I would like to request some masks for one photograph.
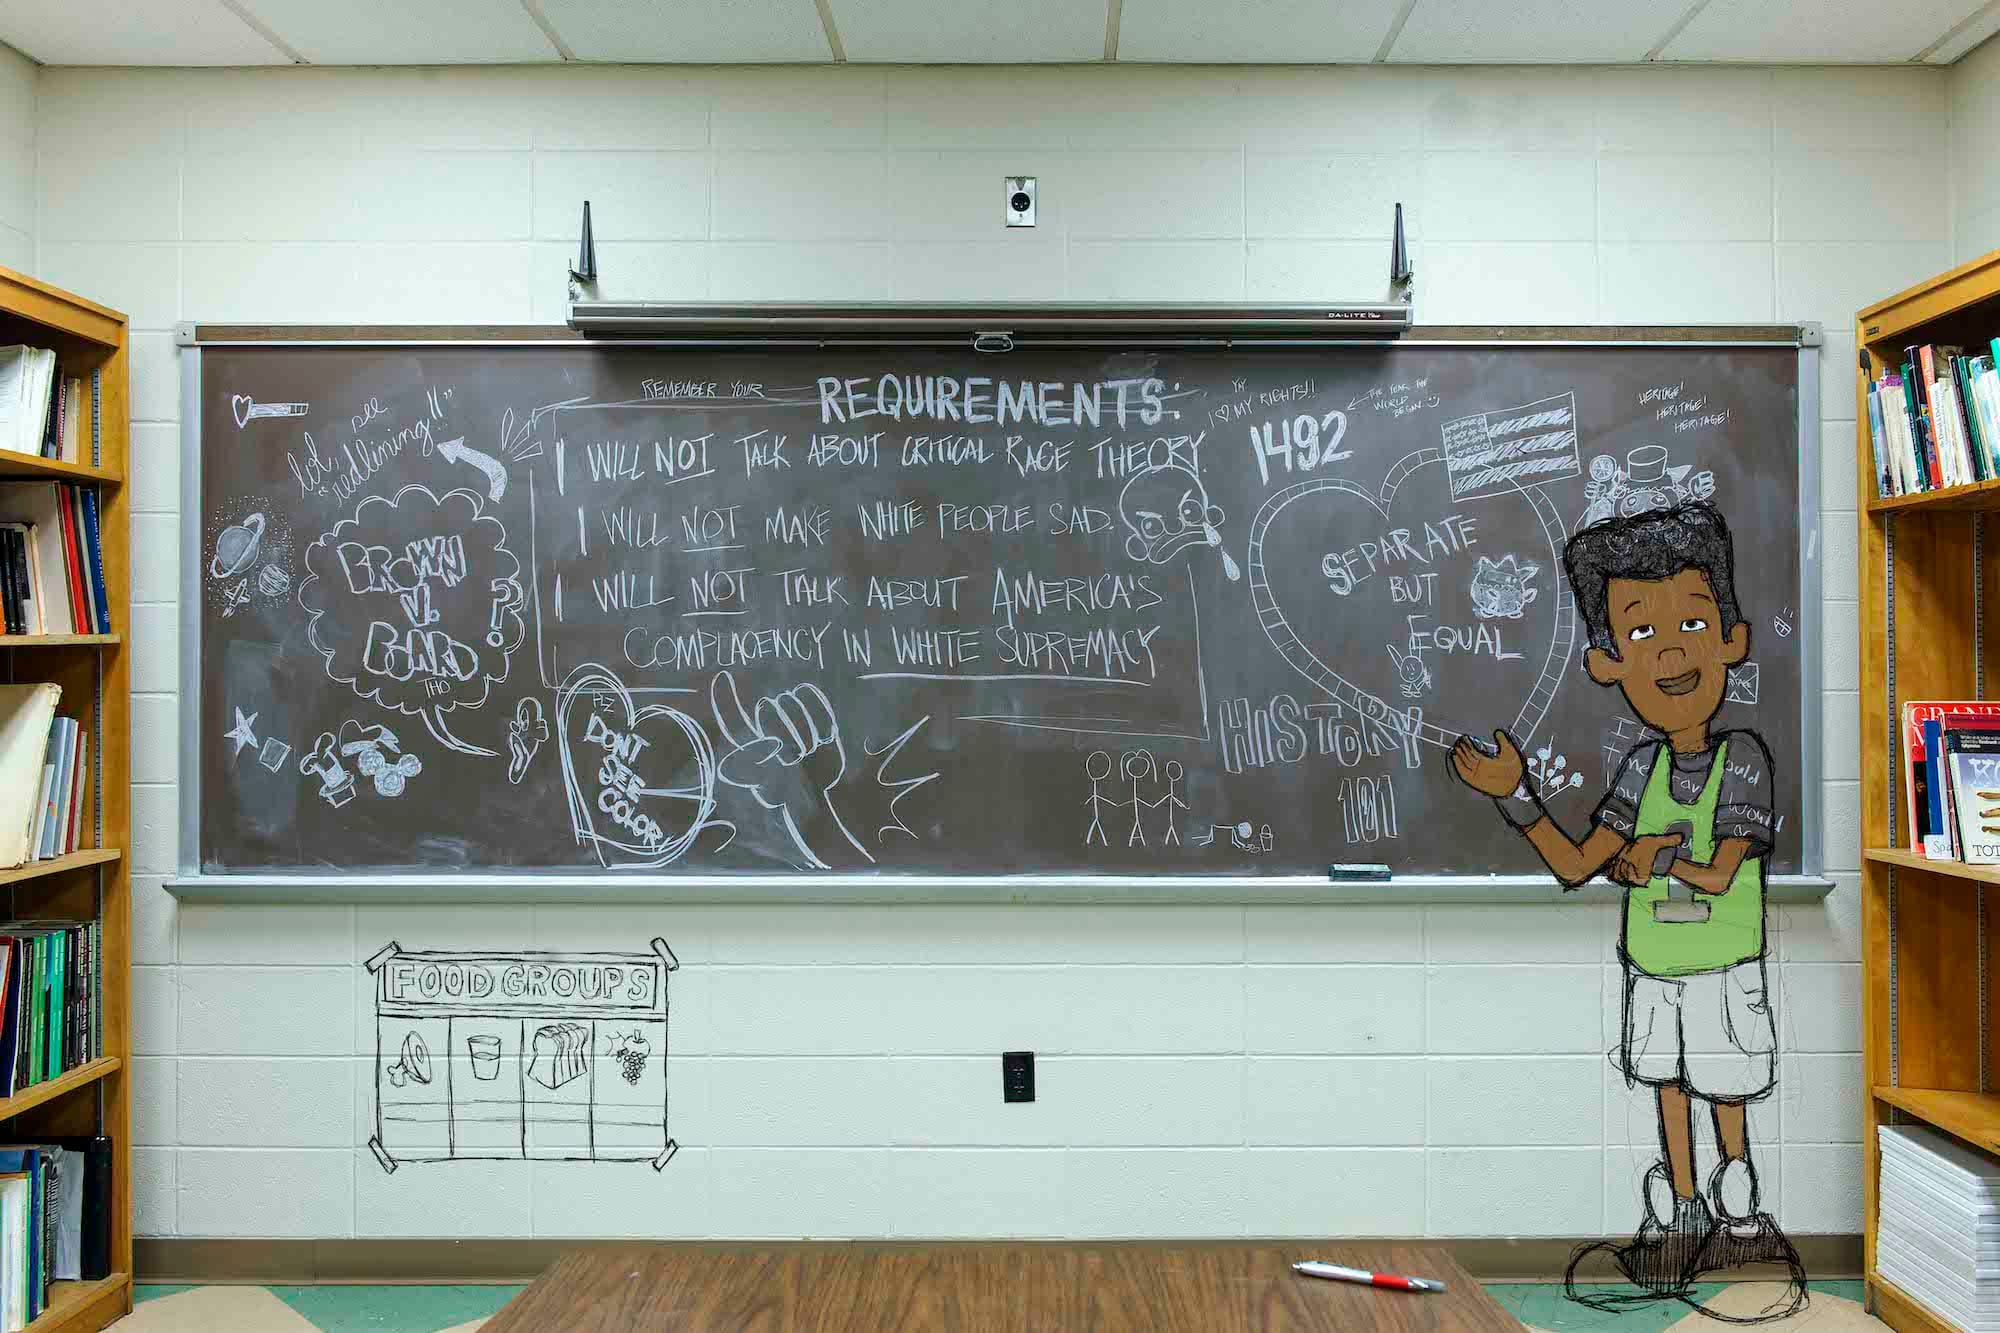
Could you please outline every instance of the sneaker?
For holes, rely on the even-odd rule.
[[[1708,1192],[1718,1223],[1736,1239],[1748,1241],[1756,1239],[1767,1220],[1760,1207],[1758,1183],[1754,1167],[1746,1158],[1734,1158],[1721,1161],[1709,1180]]]
[[[1645,1182],[1647,1213],[1632,1241],[1614,1252],[1619,1266],[1634,1284],[1653,1291],[1675,1291],[1685,1287],[1716,1224],[1707,1201],[1699,1196],[1680,1198],[1674,1194],[1667,1165],[1661,1161],[1649,1170]]]

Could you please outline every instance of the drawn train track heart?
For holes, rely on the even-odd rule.
[[[1374,493],[1354,481],[1329,476],[1298,482],[1270,496],[1254,518],[1248,549],[1249,584],[1258,618],[1274,647],[1302,677],[1357,717],[1395,733],[1448,749],[1462,734],[1483,735],[1503,724],[1524,744],[1540,732],[1575,644],[1575,612],[1559,561],[1567,529],[1551,501],[1536,487],[1476,500],[1453,501],[1441,452],[1428,448],[1404,456]],[[1525,510],[1546,545],[1519,551],[1496,546],[1491,534],[1523,530],[1508,510]]]

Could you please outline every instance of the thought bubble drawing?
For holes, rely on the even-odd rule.
[[[329,678],[350,686],[360,698],[422,720],[438,743],[463,753],[491,756],[497,752],[458,739],[447,727],[444,714],[458,708],[475,709],[487,702],[493,683],[506,681],[510,656],[526,636],[519,560],[507,547],[503,524],[482,509],[482,496],[463,488],[438,496],[425,487],[410,484],[390,498],[373,496],[306,549],[297,598],[309,617],[307,638],[323,658]]]

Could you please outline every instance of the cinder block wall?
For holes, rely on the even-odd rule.
[[[158,886],[175,864],[178,653],[178,319],[340,322],[557,321],[580,198],[594,200],[607,295],[729,299],[1298,299],[1379,292],[1391,202],[1408,205],[1426,322],[1825,321],[1825,789],[1809,798],[1842,886],[1825,904],[1778,911],[1782,1092],[1752,1115],[1770,1197],[1794,1232],[1854,1232],[1860,1225],[1856,813],[1852,312],[2000,238],[2000,181],[1963,125],[1994,114],[1976,77],[1931,69],[618,68],[206,71],[40,70],[0,55],[0,259],[130,311],[134,322],[134,611],[138,1230],[145,1236],[973,1235],[1580,1234],[1629,1231],[1654,1132],[1651,1110],[1610,1075],[1617,994],[1612,913],[1596,908],[563,908],[176,907]],[[686,1147],[664,1174],[558,1162],[382,1173],[364,1148],[373,1042],[363,959],[392,937],[409,947],[640,947],[658,933],[687,964],[674,980],[673,1133]],[[999,177],[1038,174],[1043,225],[1010,234],[998,225]],[[1040,1102],[1000,1106],[995,1051],[1040,1050]]]

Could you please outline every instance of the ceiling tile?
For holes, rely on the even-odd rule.
[[[1103,6],[1086,0],[1018,0],[998,5],[987,0],[830,0],[830,8],[848,60],[920,63],[1011,63],[1095,61],[1102,58],[1106,18]]]
[[[1643,58],[1671,24],[1670,6],[1639,0],[1464,0],[1418,0],[1388,56],[1396,63],[1561,63],[1634,61]]]
[[[617,0],[542,0],[542,12],[558,35],[581,60],[678,63],[826,62],[832,58],[814,0]]]
[[[1929,63],[1950,64],[1968,54],[1996,33],[2000,33],[2000,4],[1996,4],[1990,12],[1983,12],[1957,32],[1951,33],[1928,57]]]
[[[1893,63],[1911,59],[1980,7],[1984,0],[1900,0],[1888,10],[1875,0],[1712,0],[1661,53],[1666,60],[1705,60],[1774,63]]]
[[[244,8],[301,55],[314,63],[371,65],[524,62],[561,58],[517,0],[344,0],[332,5],[323,0],[241,0]]]
[[[33,59],[47,65],[217,66],[290,63],[285,56],[216,0],[60,0],[0,4],[0,39]]]
[[[1337,5],[1321,0],[1123,0],[1117,56],[1122,61],[1219,63],[1371,61],[1394,21],[1400,0],[1347,0]]]

